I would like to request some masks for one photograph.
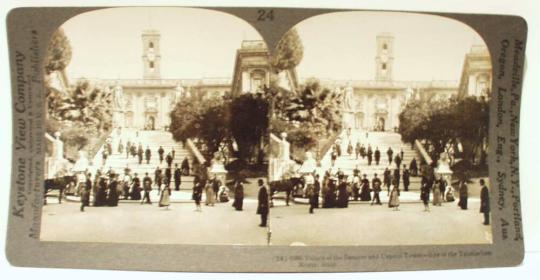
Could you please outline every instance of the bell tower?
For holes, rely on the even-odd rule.
[[[378,81],[388,81],[392,80],[393,62],[394,59],[393,54],[393,48],[394,38],[391,34],[387,33],[382,33],[376,36],[376,46],[377,54],[375,60],[376,70],[376,74],[375,79]]]
[[[160,33],[156,30],[145,30],[142,34],[143,53],[142,57],[143,63],[143,79],[160,79],[160,67],[161,63],[160,44]]]

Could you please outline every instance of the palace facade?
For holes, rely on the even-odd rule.
[[[265,86],[269,86],[271,77],[270,55],[263,41],[243,41],[237,51],[232,76],[224,78],[186,79],[161,79],[161,70],[160,33],[155,30],[147,30],[142,32],[142,54],[143,78],[137,79],[94,80],[94,82],[112,90],[114,98],[113,126],[140,129],[166,129],[170,123],[169,113],[179,99],[186,96],[195,95],[203,97],[247,94],[261,92]],[[491,86],[492,71],[489,52],[485,46],[472,46],[469,53],[465,55],[462,72],[460,80],[450,81],[398,81],[393,78],[395,38],[389,33],[381,33],[375,39],[376,46],[374,79],[366,81],[354,80],[320,80],[323,85],[341,93],[344,97],[343,108],[343,116],[344,126],[357,129],[385,131],[396,129],[399,125],[399,114],[406,102],[412,98],[436,98],[447,99],[453,96],[474,96],[488,98]],[[294,88],[303,81],[294,70],[281,72],[277,78],[281,87]]]

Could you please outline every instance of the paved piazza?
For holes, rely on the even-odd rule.
[[[445,203],[440,207],[431,206],[431,212],[423,212],[423,204],[414,202],[402,203],[399,211],[394,211],[386,206],[372,206],[362,203],[351,203],[347,209],[316,209],[315,214],[308,214],[308,205],[297,204],[286,207],[280,200],[270,212],[271,245],[390,245],[469,244],[491,243],[491,227],[482,225],[482,215],[478,212],[479,204],[478,199],[469,199],[469,210],[460,210],[455,203]],[[267,229],[258,227],[259,216],[255,214],[256,200],[248,197],[244,201],[244,211],[240,212],[234,210],[230,203],[220,203],[213,207],[203,206],[202,212],[196,212],[194,203],[182,202],[173,203],[168,211],[158,207],[156,203],[149,205],[141,205],[137,203],[122,203],[117,207],[88,207],[84,213],[79,211],[79,203],[67,202],[60,204],[49,204],[43,208],[41,239],[47,241],[113,242],[130,243],[173,244],[214,244],[267,245]]]

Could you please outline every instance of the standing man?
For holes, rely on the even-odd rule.
[[[164,150],[162,146],[160,146],[158,150],[159,160],[160,160],[160,164],[162,164],[164,158],[163,154],[164,156]]]
[[[388,165],[391,165],[393,158],[393,151],[390,146],[387,151],[388,159]]]
[[[181,165],[181,167],[183,175],[188,176],[189,176],[190,172],[190,166],[189,161],[187,157],[187,155],[182,162]]]
[[[400,174],[400,170],[401,169],[397,168],[395,170],[394,168],[393,180],[397,181],[396,182],[397,187],[399,188],[400,184],[400,180],[401,178]]]
[[[374,153],[375,161],[376,165],[379,165],[381,154],[379,149],[378,148],[377,146]]]
[[[149,164],[151,157],[151,151],[147,145],[146,151],[145,149],[145,153],[146,163]]]
[[[367,154],[368,164],[369,165],[371,165],[373,157],[373,152],[371,146],[368,146]]]
[[[489,225],[490,223],[490,216],[489,218],[490,210],[489,191],[487,185],[485,185],[485,183],[484,179],[480,179],[481,190],[480,197],[481,200],[480,211],[484,216],[484,220],[483,224],[485,225]]]
[[[241,179],[240,179],[236,181],[234,192],[234,201],[232,205],[235,209],[237,211],[242,211],[243,209],[244,189],[243,184]]]
[[[396,169],[400,169],[402,160],[402,158],[398,155],[397,154],[394,160],[396,165]]]
[[[260,227],[266,227],[267,225],[267,220],[269,212],[269,210],[268,193],[266,188],[264,185],[264,181],[261,179],[259,179],[258,182],[259,187],[258,200],[257,214],[261,215],[261,222]]]
[[[379,194],[381,190],[381,180],[377,177],[377,173],[374,173],[374,177],[372,180],[372,186],[374,194],[373,198],[371,202],[371,205],[375,204],[374,203],[378,205],[382,205],[381,201],[380,203],[380,198]]]
[[[180,190],[181,180],[181,171],[177,164],[175,164],[174,179],[175,187],[175,191],[179,191]]]
[[[458,203],[458,204],[462,210],[467,210],[468,208],[468,187],[465,181],[465,179],[463,179],[460,183],[459,193],[460,199]]]
[[[169,169],[171,168],[173,159],[171,155],[171,153],[168,153],[166,157],[166,161]]]
[[[159,194],[161,192],[161,188],[163,176],[162,171],[158,165],[154,173],[154,183],[157,185],[158,191]]]
[[[391,172],[387,167],[384,172],[383,177],[384,185],[386,186],[387,190],[387,195],[388,197],[390,193],[391,179]]]
[[[141,204],[142,204],[146,202],[147,204],[151,204],[150,196],[150,192],[152,189],[152,180],[149,176],[148,173],[145,173],[145,177],[143,179],[143,186],[144,196],[142,200],[141,199]]]
[[[91,174],[89,173],[87,173],[86,180],[84,184],[80,190],[81,204],[80,211],[83,212],[84,212],[84,208],[90,204],[90,193],[92,189],[92,182],[90,178],[91,178]]]
[[[170,187],[170,184],[172,180],[172,171],[170,166],[165,169],[165,181],[166,179],[165,184],[168,186],[166,187]]]
[[[139,142],[139,145],[137,151],[138,158],[139,164],[142,164],[143,158],[143,154],[144,152],[141,144]]]
[[[313,200],[314,208],[319,208],[319,196],[321,188],[320,180],[319,178],[319,174],[317,174],[315,175],[314,188],[314,195]]]
[[[407,165],[403,165],[403,169],[402,176],[404,187],[404,191],[408,191],[410,183],[410,175],[409,171],[406,166]]]
[[[416,158],[413,158],[410,163],[409,168],[411,172],[412,176],[418,176],[418,168]]]

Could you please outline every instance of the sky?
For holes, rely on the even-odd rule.
[[[128,78],[142,78],[142,53],[141,32],[146,29],[157,29],[161,34],[161,73],[163,78],[184,79],[193,79],[213,77],[232,77],[235,54],[242,40],[261,40],[259,33],[246,22],[234,16],[210,10],[183,8],[142,8],[114,8],[85,13],[71,19],[62,26],[72,45],[73,56],[67,70],[71,79],[80,77],[109,79]],[[383,32],[394,35],[394,80],[459,80],[464,57],[473,44],[484,44],[481,38],[469,27],[459,22],[441,17],[428,15],[382,12],[336,12],[306,19],[296,26],[304,46],[304,57],[297,70],[301,78],[314,77],[347,80],[371,80],[375,78],[376,35]]]
[[[471,28],[457,21],[441,17],[429,15],[383,12],[342,12],[322,15],[302,21],[297,26],[298,31],[304,45],[304,57],[297,69],[300,76],[340,79],[365,80],[373,80],[375,75],[376,36],[381,33],[391,33],[394,37],[394,59],[393,80],[459,80],[465,55],[473,44],[486,45],[480,36]]]

